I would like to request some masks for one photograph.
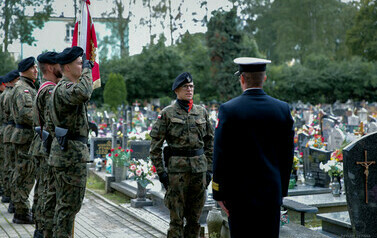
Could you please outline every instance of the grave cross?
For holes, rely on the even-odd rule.
[[[369,173],[369,166],[376,163],[375,161],[367,161],[367,150],[363,151],[365,152],[365,161],[363,162],[356,162],[356,164],[360,165],[364,167],[365,167],[365,169],[364,173],[366,178],[365,181],[365,197],[366,201],[365,199],[366,204],[368,204],[368,189],[367,184]]]

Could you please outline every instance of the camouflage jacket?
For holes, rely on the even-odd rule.
[[[11,138],[11,142],[17,144],[22,144],[31,143],[32,139],[34,135],[33,126],[33,116],[32,103],[36,95],[36,91],[34,83],[31,79],[21,76],[19,81],[16,84],[13,90],[13,93],[11,101],[11,113],[13,117],[16,124],[16,128],[14,130]],[[17,125],[21,125],[25,128],[17,128]]]
[[[3,117],[4,122],[8,123],[3,130],[3,137],[0,139],[4,142],[2,143],[11,143],[11,137],[15,128],[13,124],[11,124],[8,122],[14,121],[14,120],[11,114],[11,99],[13,95],[14,89],[13,91],[13,87],[6,87],[6,89],[2,95],[3,100],[0,102],[2,103]]]
[[[3,136],[3,131],[5,127],[5,123],[8,123],[5,120],[4,116],[3,103],[4,98],[5,94],[5,93],[6,88],[3,92],[0,92],[0,138],[4,137]],[[2,142],[2,138],[0,141],[1,142]]]
[[[90,69],[84,68],[81,76],[78,82],[74,83],[64,76],[61,81],[57,84],[52,93],[48,105],[50,112],[48,116],[55,126],[61,127],[67,129],[70,135],[75,135],[84,137],[88,137],[89,130],[86,104],[89,100],[93,91],[92,74]],[[66,167],[76,163],[83,163],[89,160],[89,152],[86,144],[77,140],[68,140],[68,144],[65,150],[61,150],[56,138],[54,137],[51,147],[49,159],[49,164],[58,167]]]
[[[182,109],[177,102],[163,109],[154,125],[150,134],[152,138],[150,152],[150,156],[157,170],[157,174],[163,172],[164,168],[162,160],[162,146],[165,140],[169,146],[175,149],[191,150],[204,149],[204,154],[200,156],[188,157],[174,156],[170,157],[169,162],[167,166],[168,172],[191,172],[196,173],[208,171],[212,171],[213,138],[214,134],[207,112],[203,107],[196,105],[193,106],[189,113]]]
[[[47,103],[56,84],[55,84],[44,79],[41,80],[41,85],[35,98],[33,102],[33,119],[35,126],[42,126],[42,129],[48,132],[52,137],[54,134],[54,127],[51,121],[48,116],[49,111],[47,107]],[[35,133],[32,143],[30,147],[29,154],[37,156],[49,156],[45,151],[39,134]],[[48,84],[43,84],[46,83]]]

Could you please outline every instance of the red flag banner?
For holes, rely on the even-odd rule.
[[[97,43],[96,35],[94,25],[90,13],[89,8],[90,4],[90,0],[82,0],[80,8],[80,14],[75,25],[73,37],[72,46],[79,46],[83,48],[87,59],[94,62],[94,66],[92,70],[93,83],[93,87],[96,88],[101,87],[100,73],[99,69],[97,49],[98,48]]]

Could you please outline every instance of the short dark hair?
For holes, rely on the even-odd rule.
[[[248,88],[255,87],[262,87],[263,85],[264,80],[266,73],[265,71],[260,71],[262,72],[242,72],[242,74],[240,74],[244,77],[245,83]]]

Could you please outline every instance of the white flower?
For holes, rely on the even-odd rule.
[[[136,174],[137,176],[141,176],[142,172],[139,168],[137,171],[136,169]]]
[[[136,171],[136,165],[134,164],[133,163],[130,167],[130,169],[134,171],[135,169]]]

